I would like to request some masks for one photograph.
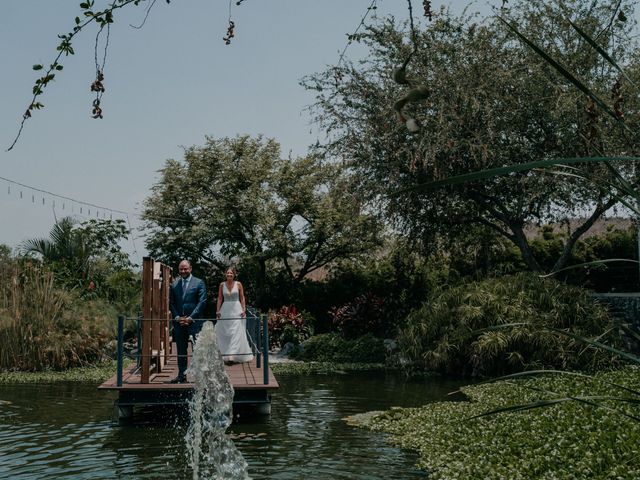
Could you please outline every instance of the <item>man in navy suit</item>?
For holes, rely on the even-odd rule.
[[[187,356],[189,334],[196,338],[202,327],[202,322],[194,321],[202,317],[206,299],[206,288],[204,282],[191,274],[192,268],[191,263],[187,260],[181,260],[178,269],[180,277],[170,288],[170,309],[172,314],[173,338],[177,346],[179,375],[170,382],[173,383],[186,383]]]

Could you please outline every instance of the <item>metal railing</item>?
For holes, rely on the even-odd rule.
[[[217,319],[219,318],[212,318],[193,319],[194,322],[203,323],[207,321],[217,322],[222,321],[237,321],[246,320],[246,333],[252,351],[245,353],[222,353],[223,358],[230,356],[255,355],[256,368],[260,369],[262,364],[264,385],[269,385],[269,343],[268,320],[267,315],[257,313],[254,309],[249,307],[245,317]],[[120,388],[123,384],[124,330],[125,321],[137,320],[137,355],[132,356],[137,359],[138,370],[145,361],[150,361],[152,357],[159,357],[161,354],[144,353],[141,331],[144,322],[158,322],[159,329],[162,321],[168,329],[173,319],[160,319],[136,317],[127,317],[119,314],[117,325],[117,364],[116,385]],[[173,343],[174,339],[170,337],[165,348],[169,348],[169,343]],[[179,357],[176,351],[170,355],[177,358]],[[192,357],[188,353],[187,358]],[[146,349],[151,347],[147,344]],[[168,357],[168,352],[164,355]]]

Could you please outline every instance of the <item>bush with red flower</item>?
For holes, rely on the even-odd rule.
[[[390,328],[385,315],[385,302],[383,298],[371,293],[366,293],[353,299],[352,301],[341,306],[332,308],[329,312],[334,327],[347,339],[354,339],[367,334],[372,334],[379,338],[384,338],[393,332],[386,331]]]
[[[305,312],[301,311],[294,305],[286,305],[281,307],[276,311],[272,311],[269,316],[268,322],[269,334],[269,344],[270,348],[281,347],[290,342],[297,345],[306,339],[311,335],[311,317]]]

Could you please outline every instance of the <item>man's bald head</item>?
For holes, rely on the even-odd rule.
[[[179,274],[182,278],[188,278],[191,274],[192,268],[191,264],[189,260],[183,259],[180,263],[178,268]]]

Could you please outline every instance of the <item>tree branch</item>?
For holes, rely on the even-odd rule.
[[[617,203],[616,198],[612,198],[603,204],[599,202],[590,217],[570,235],[565,244],[561,255],[553,266],[552,271],[556,271],[564,268],[569,259],[572,250],[575,244],[581,236],[589,230],[593,225],[603,214]]]

